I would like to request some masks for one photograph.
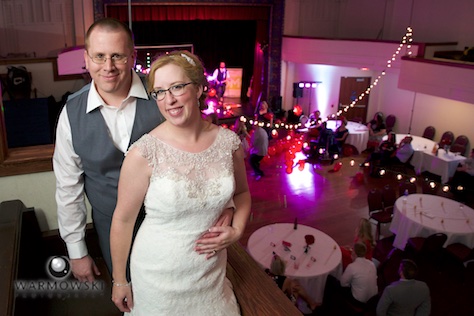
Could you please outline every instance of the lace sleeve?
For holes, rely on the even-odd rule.
[[[157,145],[150,135],[146,134],[139,139],[134,143],[132,144],[128,150],[125,155],[127,155],[132,149],[136,147],[141,156],[145,158],[148,162],[148,166],[154,167],[157,160],[156,159],[156,154],[157,152],[156,147]]]
[[[223,131],[226,143],[229,144],[230,148],[232,152],[233,153],[238,150],[241,144],[241,141],[239,137],[235,132],[228,129],[224,129]]]

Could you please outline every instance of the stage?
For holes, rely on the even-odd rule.
[[[218,125],[224,124],[231,125],[235,123],[235,120],[242,116],[249,118],[253,118],[254,114],[254,108],[250,105],[248,101],[242,102],[241,98],[236,98],[224,97],[222,105],[218,105],[217,99],[205,100],[209,107],[201,112],[204,114],[208,115],[211,113],[216,113],[218,118]]]

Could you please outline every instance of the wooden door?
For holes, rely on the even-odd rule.
[[[361,94],[365,92],[370,85],[371,77],[341,77],[338,109],[342,110],[351,104],[354,100],[358,100],[355,104],[354,107],[348,109],[348,111],[341,114],[349,120],[353,121],[365,123],[366,122],[368,103],[369,99],[369,95],[365,95],[360,101],[358,98]]]

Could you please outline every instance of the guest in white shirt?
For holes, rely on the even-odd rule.
[[[366,246],[362,243],[356,243],[354,246],[354,250],[356,258],[345,270],[340,280],[341,286],[351,290],[349,294],[348,292],[349,300],[353,300],[354,305],[362,305],[378,293],[377,280],[377,271],[373,262],[365,258],[366,252],[367,251]]]

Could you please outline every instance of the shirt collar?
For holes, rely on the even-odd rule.
[[[128,94],[125,100],[126,100],[132,97],[135,98],[145,99],[148,100],[149,98],[143,83],[139,76],[132,70],[132,84]],[[88,97],[87,112],[88,113],[102,106],[106,105],[104,101],[99,94],[95,86],[94,80],[92,80],[90,89]]]

